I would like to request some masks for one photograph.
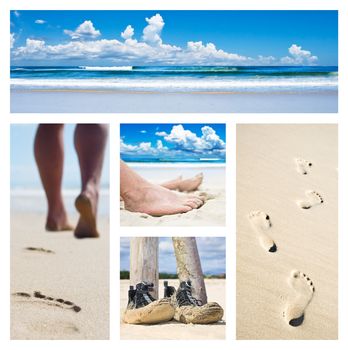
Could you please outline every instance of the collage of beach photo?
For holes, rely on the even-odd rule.
[[[104,349],[143,347],[176,349],[183,346],[206,350],[214,348],[243,350],[245,346],[265,349],[319,347],[345,348],[348,343],[346,303],[345,215],[338,211],[347,206],[346,186],[338,175],[344,168],[347,99],[343,97],[348,43],[341,46],[348,5],[342,0],[320,5],[310,0],[240,1],[217,0],[209,5],[190,0],[184,3],[134,0],[130,2],[103,0],[93,5],[88,1],[34,0],[24,5],[18,0],[0,5],[0,30],[11,40],[2,46],[0,88],[5,92],[0,149],[5,168],[0,174],[4,189],[4,241],[0,241],[5,286],[1,292],[4,312],[0,343],[3,349],[79,346]]]

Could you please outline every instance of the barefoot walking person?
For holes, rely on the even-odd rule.
[[[74,142],[79,162],[81,177],[81,192],[75,200],[75,205],[80,215],[74,234],[76,238],[91,238],[99,236],[97,229],[97,213],[100,181],[106,144],[108,136],[108,126],[103,124],[78,124],[75,129],[74,138]],[[73,226],[69,222],[62,195],[62,185],[64,154],[63,136],[64,124],[39,124],[35,138],[34,147],[35,160],[37,164],[42,184],[44,188],[48,205],[48,210],[46,222],[46,231],[57,231],[72,230]]]

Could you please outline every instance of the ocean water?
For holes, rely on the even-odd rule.
[[[167,155],[157,156],[145,156],[129,154],[121,153],[121,159],[126,162],[129,163],[143,164],[145,166],[150,166],[158,164],[162,164],[168,166],[177,166],[179,165],[186,166],[184,165],[191,166],[194,164],[217,164],[217,165],[225,163],[225,154],[218,156],[207,156],[193,155],[185,157],[181,156],[179,157]]]
[[[255,66],[243,67],[221,66],[129,66],[107,67],[75,66],[26,67],[12,66],[11,71],[11,89],[32,89],[67,90],[71,89],[88,90],[144,91],[157,92],[257,92],[288,91],[292,92],[313,91],[337,91],[338,85],[338,67],[332,66],[293,66],[289,67],[279,66],[269,66],[265,67]]]

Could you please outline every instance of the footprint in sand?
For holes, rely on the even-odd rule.
[[[299,173],[302,175],[307,175],[310,167],[312,167],[313,164],[310,162],[301,158],[295,158],[295,161],[298,174]]]
[[[12,293],[12,296],[19,302],[41,302],[47,305],[54,306],[70,310],[77,312],[81,312],[81,307],[77,306],[77,305],[70,301],[65,300],[61,298],[54,298],[49,296],[43,295],[40,291],[36,291],[32,294],[24,292],[18,292]]]
[[[277,247],[275,243],[270,237],[268,234],[268,232],[272,226],[269,215],[261,211],[253,211],[249,213],[249,220],[256,233],[258,234],[261,246],[269,252],[273,253],[277,251]]]
[[[307,199],[305,200],[301,200],[297,201],[297,203],[301,209],[309,209],[313,207],[323,203],[324,201],[321,195],[317,192],[312,190],[309,190],[305,192]]]
[[[297,270],[293,270],[288,280],[289,284],[296,293],[296,295],[286,306],[283,316],[288,324],[294,327],[300,326],[303,323],[304,319],[305,310],[308,305],[312,299],[315,289],[313,283],[310,278],[303,273]]]
[[[28,247],[24,248],[25,250],[38,252],[42,253],[51,254],[55,254],[55,252],[51,250],[39,247]]]

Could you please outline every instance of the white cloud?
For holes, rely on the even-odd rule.
[[[128,25],[124,31],[124,32],[121,33],[121,37],[125,39],[125,40],[130,39],[132,38],[134,34],[134,30],[132,26],[130,25]]]
[[[135,145],[127,144],[122,140],[121,141],[120,149],[122,153],[126,153],[128,154],[132,153],[137,154],[143,154],[156,155],[163,151],[167,151],[168,149],[167,147],[163,146],[163,144],[161,140],[157,140],[156,144],[157,145],[153,147],[151,142],[139,142],[141,143]]]
[[[140,133],[145,134],[148,132],[145,130],[141,130]]]
[[[276,58],[273,56],[266,56],[258,55],[258,56],[257,60],[258,64],[263,65],[271,65],[275,63],[276,62]]]
[[[165,24],[161,15],[160,14],[156,14],[150,18],[145,19],[148,24],[144,29],[143,32],[143,38],[144,42],[145,42],[156,45],[160,45],[162,44],[162,40],[160,36],[162,30]]]
[[[73,40],[82,39],[82,40],[89,39],[94,39],[101,35],[101,32],[98,30],[96,30],[91,20],[85,20],[84,22],[77,27],[75,31],[68,30],[64,30],[64,33],[70,36]]]
[[[128,144],[124,142],[124,138],[121,138],[120,150],[123,155],[131,156],[133,155],[151,157],[151,156],[160,157],[167,159],[184,159],[188,157],[193,158],[211,157],[223,159],[225,155],[225,142],[218,136],[213,128],[209,126],[203,126],[201,129],[203,135],[199,136],[189,130],[184,129],[183,125],[175,125],[169,133],[159,131],[154,134],[157,136],[163,138],[163,140],[158,138],[153,146],[150,142],[141,142],[137,144]],[[174,146],[173,147],[169,147],[164,144],[164,141]]]
[[[42,40],[28,39],[26,41],[26,47],[28,52],[30,52],[34,53],[42,50],[45,46],[45,41]]]
[[[196,42],[190,41],[187,44],[187,49],[183,56],[189,56],[191,60],[192,58],[198,63],[203,63],[208,60],[215,62],[221,61],[230,62],[244,62],[248,60],[247,57],[232,53],[228,53],[220,49],[217,49],[213,43],[207,43],[206,45],[201,41]]]
[[[10,33],[10,48],[12,49],[14,45],[15,40],[14,33]]]
[[[121,139],[120,150],[122,152],[128,153],[126,152],[132,152],[138,149],[139,148],[135,145],[132,145],[124,143],[123,139],[122,141]]]
[[[306,50],[302,50],[302,47],[295,44],[293,44],[289,49],[289,53],[293,55],[294,56],[305,57],[309,57],[311,54],[311,52]]]
[[[71,42],[52,45],[46,44],[37,46],[35,50],[31,47],[23,46],[12,50],[12,59],[17,60],[36,60],[40,59],[69,61],[73,59],[90,61],[103,60],[104,64],[129,65],[149,64],[170,65],[281,65],[315,64],[319,59],[310,52],[298,45],[294,44],[288,49],[289,56],[278,58],[260,55],[254,58],[223,50],[211,42],[205,43],[201,41],[189,41],[181,47],[162,42],[161,34],[166,22],[159,13],[146,19],[147,24],[143,30],[142,41],[134,39],[134,29],[130,24],[120,34],[124,41],[113,39],[98,39],[101,35],[100,31],[96,29],[90,20],[86,20],[73,31],[65,29],[64,33],[70,36]]]
[[[17,18],[20,17],[20,12],[17,10],[16,10],[13,12],[14,14]]]
[[[155,133],[157,136],[162,136],[163,137],[167,135],[167,133],[163,131],[161,131],[163,132],[159,131]]]
[[[294,44],[292,44],[288,49],[289,54],[292,56],[287,56],[280,59],[281,63],[287,65],[300,65],[307,64],[311,65],[316,63],[318,61],[318,57],[313,55],[312,55],[311,51],[305,50],[303,50],[301,46]]]
[[[152,147],[151,142],[141,142],[138,147],[140,148],[138,149],[144,152],[148,152],[152,150]]]
[[[156,147],[158,148],[156,149],[161,151],[165,150],[168,150],[168,147],[164,146],[163,145],[162,141],[161,140],[157,140]]]
[[[172,238],[161,238],[159,242],[159,250],[161,254],[174,254],[174,248]]]
[[[194,133],[189,130],[185,130],[182,125],[176,125],[172,127],[172,131],[168,134],[164,132],[156,132],[156,135],[163,137],[169,143],[173,144],[176,149],[194,152],[200,152],[212,150],[225,150],[225,143],[216,133],[214,129],[209,126],[205,126],[201,128],[202,136],[198,136]]]
[[[46,21],[41,19],[37,19],[36,21],[35,19],[35,24],[45,24],[46,22]]]

